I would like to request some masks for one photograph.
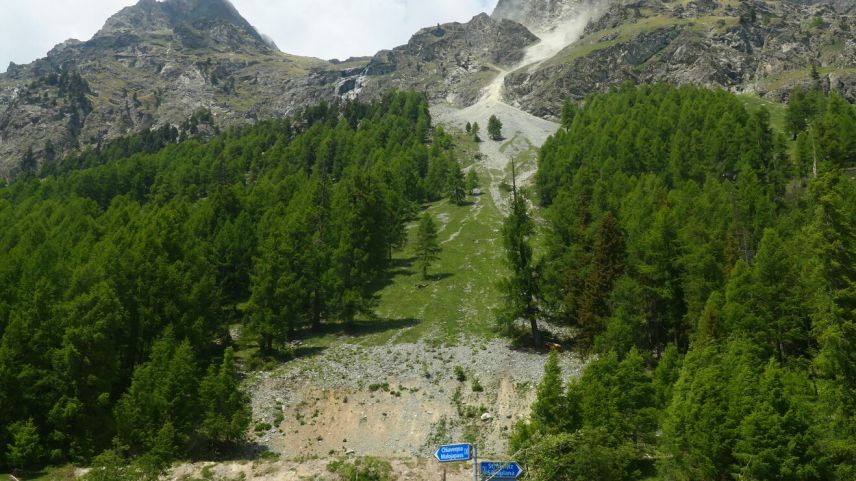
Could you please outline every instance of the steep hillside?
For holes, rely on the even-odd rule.
[[[819,83],[825,88],[841,91],[849,98],[856,98],[856,43],[850,40],[850,25],[855,22],[849,8],[838,8],[828,3],[813,5],[788,1],[686,1],[640,0],[615,2],[600,18],[590,23],[585,35],[550,60],[532,68],[522,68],[507,77],[505,85],[507,98],[533,114],[546,117],[558,117],[563,98],[581,100],[595,92],[601,92],[625,82],[642,83],[663,82],[725,88],[737,92],[751,92],[777,100],[785,99],[793,86]]]
[[[580,1],[552,0],[535,0],[527,2],[521,2],[513,0],[500,0],[491,16],[498,19],[508,19],[522,24],[535,31],[539,32],[550,28],[574,12],[574,7],[578,5]]]
[[[353,98],[376,99],[390,89],[410,89],[427,92],[430,101],[469,106],[500,69],[519,63],[523,50],[539,39],[518,23],[479,15],[466,24],[453,23],[422,29],[404,46],[380,52],[373,57],[331,62],[285,54],[263,38],[226,0],[144,0],[119,12],[88,42],[71,40],[55,47],[45,58],[24,66],[12,65],[0,78],[0,176],[8,178],[19,172],[22,159],[31,157],[35,166],[55,160],[81,146],[96,145],[124,134],[167,125],[179,126],[200,109],[211,110],[215,124],[224,127],[251,123],[268,118],[280,118],[322,100]]]
[[[373,57],[367,68],[349,85],[354,89],[350,94],[365,97],[375,97],[387,89],[413,89],[426,92],[432,102],[445,102],[459,106],[469,105],[479,98],[481,90],[496,76],[499,70],[518,64],[523,58],[524,49],[538,42],[538,38],[523,26],[513,21],[495,19],[485,14],[480,14],[467,23],[451,23],[423,29],[411,38],[407,44],[388,51],[382,51]]]
[[[218,124],[224,126],[254,122],[260,119],[283,116],[333,93],[332,85],[322,88],[336,79],[339,69],[319,60],[285,55],[268,42],[225,0],[144,0],[115,14],[93,38],[85,42],[71,40],[55,47],[45,58],[24,66],[11,65],[6,73],[0,75],[0,177],[14,174],[29,148],[40,163],[62,155],[80,145],[93,145],[121,135],[167,124],[179,125],[200,109],[210,110]],[[332,72],[326,74],[313,74],[314,69],[324,67]]]

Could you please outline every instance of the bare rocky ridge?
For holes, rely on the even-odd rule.
[[[341,75],[342,66],[334,66],[323,61],[283,54],[267,41],[225,0],[142,0],[111,17],[93,38],[85,42],[72,40],[59,45],[44,58],[25,66],[10,65],[8,71],[0,76],[0,176],[10,177],[16,173],[25,151],[31,148],[40,163],[48,160],[47,145],[59,156],[80,146],[93,145],[130,133],[166,124],[179,125],[200,109],[211,110],[218,125],[225,126],[254,122],[259,119],[284,116],[321,99],[335,97],[331,84]]]
[[[524,49],[538,42],[539,38],[518,23],[507,20],[496,19],[481,13],[466,24],[452,23],[426,28],[415,34],[407,44],[375,55],[354,87],[361,98],[373,98],[390,89],[413,89],[426,92],[431,102],[445,102],[458,106],[470,105],[477,100],[482,88],[487,85],[500,69],[517,64],[522,60]]]
[[[687,84],[726,88],[738,93],[747,92],[783,101],[796,85],[810,85],[817,80],[825,89],[836,89],[852,99],[856,98],[856,46],[849,29],[854,20],[849,8],[838,10],[828,3],[809,5],[788,1],[682,1],[640,0],[617,2],[600,18],[590,23],[585,36],[536,69],[527,69],[512,73],[506,79],[506,94],[515,104],[536,115],[549,118],[558,116],[564,98],[581,100],[592,93],[603,91],[626,82],[647,83],[663,81],[680,85]],[[818,72],[819,79],[812,79],[812,69]]]
[[[491,16],[497,19],[506,19],[520,23],[539,35],[550,32],[582,15],[586,15],[586,11],[598,9],[603,2],[595,0],[500,0]]]

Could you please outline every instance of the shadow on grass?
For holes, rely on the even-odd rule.
[[[559,352],[574,352],[580,349],[579,345],[576,338],[560,337],[545,329],[541,328],[539,330],[541,337],[541,346],[536,346],[533,342],[533,337],[531,329],[527,326],[516,324],[510,331],[506,329],[502,331],[502,335],[510,341],[510,349],[521,352],[540,353],[545,354],[555,350]]]
[[[277,346],[273,350],[266,352],[257,351],[246,359],[245,366],[248,370],[253,371],[264,369],[270,370],[274,368],[278,365],[283,364],[302,358],[315,356],[320,354],[327,348],[319,346],[305,346],[298,344],[303,340],[310,339],[312,335],[305,335],[302,339],[282,346]]]
[[[430,275],[428,276],[429,280],[433,282],[438,282],[452,277],[455,275],[452,273],[438,273],[436,274]]]
[[[376,293],[393,284],[396,278],[402,276],[413,276],[415,273],[412,268],[417,259],[414,257],[409,257],[407,258],[395,258],[390,261],[390,266],[386,271],[377,281],[373,287]]]
[[[393,259],[390,264],[387,277],[393,278],[399,276],[410,276],[415,273],[411,269],[416,261],[416,257],[410,257],[408,258],[403,258]]]
[[[343,322],[330,324],[326,324],[321,328],[320,332],[316,332],[317,335],[346,335],[352,337],[358,337],[381,333],[383,332],[417,326],[422,321],[412,318],[388,319],[381,318],[379,319],[362,319],[356,320],[350,323]]]

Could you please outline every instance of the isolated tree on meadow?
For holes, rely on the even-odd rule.
[[[516,182],[513,182],[511,212],[504,222],[502,230],[504,244],[511,275],[502,281],[502,287],[505,298],[505,303],[503,311],[504,321],[509,324],[521,318],[529,321],[531,328],[533,345],[537,348],[542,347],[542,339],[537,320],[538,313],[537,298],[540,293],[536,274],[531,238],[535,231],[534,222],[529,212],[526,197],[517,189]],[[512,162],[512,175],[514,178],[514,166]]]
[[[475,190],[479,188],[480,184],[480,180],[477,173],[475,169],[471,169],[468,173],[466,177],[466,181],[465,182],[467,191],[472,194]]]
[[[417,234],[417,260],[423,279],[428,279],[428,269],[433,262],[439,259],[440,247],[438,243],[436,226],[431,215],[426,212],[421,219]]]
[[[459,164],[455,161],[451,165],[447,182],[447,190],[450,201],[454,204],[459,206],[464,204],[466,200],[466,186],[464,176]]]
[[[488,127],[488,133],[491,139],[495,141],[503,140],[502,131],[503,125],[501,121],[494,115],[489,118]]]
[[[472,134],[474,142],[481,142],[481,140],[479,136],[480,128],[478,122],[476,122],[472,124],[470,132]]]

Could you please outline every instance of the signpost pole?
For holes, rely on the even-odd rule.
[[[473,481],[478,481],[479,475],[478,451],[477,444],[472,444],[473,454]]]

